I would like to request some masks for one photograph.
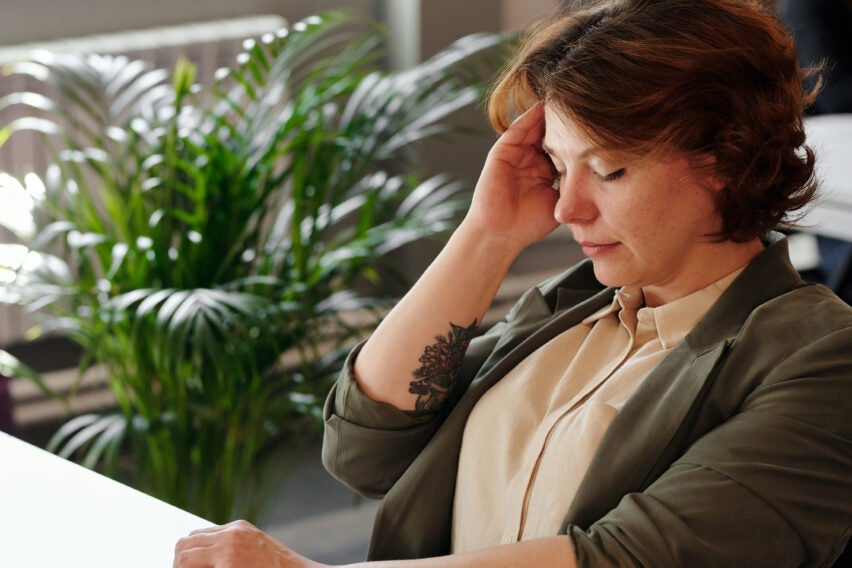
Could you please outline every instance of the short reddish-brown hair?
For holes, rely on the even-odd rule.
[[[810,72],[799,67],[794,41],[777,18],[752,0],[612,0],[542,20],[527,33],[517,54],[492,88],[488,115],[497,132],[504,132],[515,116],[541,100],[556,106],[583,129],[590,140],[604,148],[638,157],[663,150],[674,150],[703,163],[725,184],[715,199],[724,224],[717,238],[748,241],[778,226],[795,222],[795,215],[815,196],[814,155],[804,143],[803,112],[816,94],[806,90],[802,82]]]

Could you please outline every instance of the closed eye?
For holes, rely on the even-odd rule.
[[[606,182],[615,181],[623,177],[626,172],[626,168],[621,168],[608,174],[601,176],[601,179]]]
[[[565,174],[566,173],[555,168],[554,167],[553,174],[553,180],[551,186],[554,190],[558,191],[560,187],[560,183]]]

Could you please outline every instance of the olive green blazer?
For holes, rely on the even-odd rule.
[[[725,566],[736,567],[829,566],[844,549],[852,529],[852,309],[823,287],[804,283],[789,262],[786,240],[775,232],[767,238],[767,248],[749,264],[696,327],[650,373],[611,423],[559,531],[572,537],[579,566]],[[416,558],[450,553],[453,497],[462,435],[467,417],[480,396],[530,353],[611,301],[615,291],[596,282],[590,262],[586,261],[527,292],[504,320],[469,345],[457,389],[443,410],[428,412],[404,412],[365,397],[350,374],[357,348],[326,402],[323,459],[326,469],[347,485],[366,496],[384,499],[376,517],[369,559]]]

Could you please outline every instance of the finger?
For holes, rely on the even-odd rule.
[[[215,534],[212,533],[208,534],[198,534],[185,537],[178,540],[175,546],[175,551],[188,550],[194,548],[202,548],[214,545],[221,537]]]
[[[215,550],[213,547],[206,547],[204,548],[194,548],[175,552],[173,563],[173,568],[212,568],[216,565]]]
[[[185,564],[178,564],[178,558],[182,556],[185,558],[185,562],[191,559],[194,561],[197,559],[196,555],[202,549],[211,549],[230,532],[245,530],[257,530],[250,523],[243,521],[238,521],[227,524],[209,527],[192,531],[189,535],[178,540],[175,546],[175,566],[180,566],[183,568]]]
[[[222,525],[217,525],[195,530],[189,533],[190,536],[201,534],[214,534],[236,529],[256,529],[256,527],[247,521],[243,520],[238,520]]]
[[[509,144],[522,145],[532,145],[539,146],[545,134],[544,105],[543,102],[539,102],[518,117],[501,137],[502,141]]]
[[[227,525],[214,525],[216,526],[206,527],[201,529],[197,529],[190,532],[188,536],[194,536],[204,534],[213,534],[225,530]]]

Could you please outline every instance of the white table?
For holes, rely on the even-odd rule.
[[[0,568],[171,568],[174,545],[179,538],[196,529],[211,526],[209,522],[5,434],[0,433]]]
[[[817,156],[816,171],[821,184],[819,198],[816,204],[804,219],[805,229],[820,234],[852,242],[852,114],[830,114],[808,117],[805,121],[805,127],[807,142],[813,149]]]

